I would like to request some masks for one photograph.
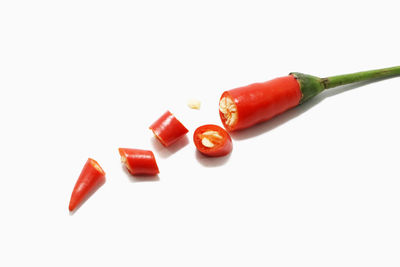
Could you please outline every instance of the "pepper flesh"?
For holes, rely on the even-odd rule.
[[[166,111],[164,114],[149,127],[157,138],[163,145],[167,147],[171,145],[177,141],[185,135],[189,130],[178,120],[176,118],[170,111]]]
[[[69,204],[69,211],[73,211],[88,197],[101,185],[105,182],[105,173],[98,163],[93,159],[89,158],[84,166],[72,192]]]
[[[233,147],[231,138],[227,131],[220,127],[216,125],[208,124],[209,125],[204,125],[197,128],[194,133],[193,138],[194,143],[199,152],[207,156],[214,157],[224,156],[228,154],[232,151]]]
[[[262,83],[255,83],[247,86],[241,87],[224,92],[220,99],[219,111],[221,120],[224,126],[227,130],[232,131],[246,128],[258,123],[269,119],[299,104],[301,97],[300,85],[292,75],[282,77]]]
[[[155,175],[159,173],[159,170],[153,152],[148,150],[135,149],[125,148],[119,148],[119,153],[121,157],[121,161],[132,175]]]

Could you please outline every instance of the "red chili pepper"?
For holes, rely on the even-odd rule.
[[[280,113],[299,104],[301,97],[301,93],[299,84],[294,77],[289,75],[289,76],[279,78],[262,83],[257,83],[227,91],[222,94],[219,105],[220,115],[223,124],[227,130],[231,131],[249,127],[259,122],[267,120]]]
[[[159,171],[154,155],[152,151],[136,149],[124,148],[119,148],[119,153],[121,156],[121,160],[125,165],[128,171],[133,175],[141,174],[150,175],[155,175],[159,173]]]
[[[253,125],[271,118],[314,97],[324,90],[347,84],[364,81],[400,76],[400,66],[395,67],[373,70],[322,78],[310,75],[294,72],[287,76],[262,83],[257,83],[227,91],[222,94],[219,104],[219,113],[223,124],[227,130],[232,131],[247,128]]]
[[[194,143],[196,147],[202,154],[213,157],[225,156],[231,152],[233,147],[231,138],[229,134],[222,128],[216,125],[210,125],[204,125],[197,128],[194,133],[193,137]]]
[[[85,198],[89,197],[91,193],[92,193],[101,185],[105,182],[105,173],[98,163],[94,159],[89,158],[84,166],[78,179],[74,187],[71,197],[69,205],[69,210],[72,211],[83,202]]]
[[[176,119],[170,111],[166,111],[164,114],[149,127],[153,132],[160,142],[165,146],[169,146],[184,136],[188,131],[182,123]]]

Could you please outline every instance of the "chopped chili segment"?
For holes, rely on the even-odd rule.
[[[208,124],[209,125],[204,125],[197,128],[194,133],[193,138],[196,148],[203,154],[207,156],[215,157],[224,156],[230,153],[233,147],[231,138],[227,131],[220,127],[216,125]]]
[[[149,127],[157,138],[163,145],[167,147],[171,145],[177,141],[185,135],[188,131],[186,127],[178,120],[176,118],[170,111],[166,111],[164,114]]]
[[[119,148],[119,153],[121,157],[121,161],[132,175],[155,175],[159,173],[159,170],[153,152],[148,150],[135,149],[125,148]]]
[[[76,207],[83,203],[83,201],[101,185],[105,182],[105,173],[98,163],[93,159],[89,158],[84,166],[72,192],[69,204],[69,211],[75,211]]]

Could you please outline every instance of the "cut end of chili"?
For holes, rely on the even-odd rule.
[[[121,162],[126,168],[129,172],[129,173],[133,173],[133,171],[128,163],[125,152],[123,148],[119,148],[119,153],[121,157]]]
[[[238,114],[236,105],[231,97],[228,92],[224,92],[224,93],[221,97],[219,103],[219,107],[220,117],[223,124],[225,128],[229,130],[234,129],[234,127],[237,123],[238,119]]]
[[[222,128],[216,125],[208,124],[209,125],[204,125],[197,128],[194,133],[193,138],[195,145],[199,152],[207,156],[215,157],[224,156],[228,154],[232,151],[233,146],[232,145],[232,141],[230,135]]]
[[[155,175],[159,173],[159,170],[153,152],[148,150],[135,149],[125,148],[119,148],[119,153],[121,157],[121,161],[126,167],[130,174],[135,175]]]
[[[154,129],[153,129],[150,127],[148,128],[152,131],[154,136],[163,146],[167,147],[171,144],[168,143],[164,140],[162,135],[160,134],[159,133],[159,132]]]
[[[104,171],[101,167],[97,161],[91,158],[88,159],[88,160],[92,167],[93,166],[100,174],[105,176],[105,172]]]
[[[152,130],[156,138],[166,147],[170,146],[184,136],[189,131],[170,111],[166,111],[163,115],[150,126],[149,129]]]

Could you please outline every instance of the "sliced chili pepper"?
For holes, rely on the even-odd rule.
[[[69,210],[72,211],[84,201],[92,193],[101,185],[105,182],[105,173],[98,163],[93,159],[89,158],[84,166],[78,179],[74,187],[71,197],[69,205]]]
[[[260,122],[268,120],[277,115],[310,99],[325,90],[339,86],[362,81],[366,81],[400,76],[400,66],[395,67],[373,70],[354,73],[323,78],[296,72],[290,74],[290,75],[262,83],[257,83],[227,91],[222,94],[219,104],[219,110],[221,121],[227,130],[232,131],[247,128]]]
[[[119,148],[119,153],[121,157],[121,161],[132,175],[142,174],[149,175],[155,175],[159,173],[159,171],[153,152],[148,150],[133,149],[127,148]]]
[[[164,114],[149,127],[157,138],[163,145],[167,147],[169,146],[184,136],[188,131],[186,127],[179,121],[175,117],[170,111],[166,111]]]
[[[233,147],[231,138],[227,131],[220,127],[216,125],[208,124],[210,125],[204,125],[197,128],[194,133],[193,137],[194,143],[197,149],[203,154],[207,156],[215,157],[224,156],[230,153]]]

